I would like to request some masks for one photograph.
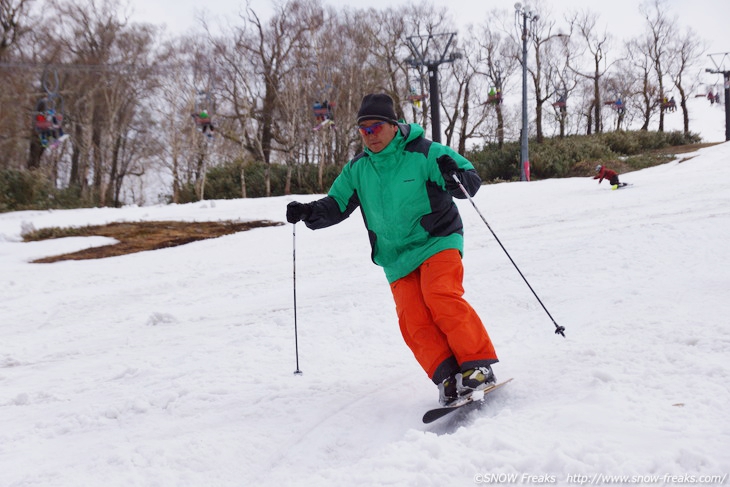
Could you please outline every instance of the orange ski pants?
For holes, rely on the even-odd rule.
[[[470,362],[490,364],[498,361],[493,345],[483,324],[476,312],[463,297],[463,267],[459,250],[449,249],[438,253],[428,259],[411,273],[391,284],[402,335],[418,362],[433,381],[436,369],[450,360],[459,366]]]

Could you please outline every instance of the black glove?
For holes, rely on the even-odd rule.
[[[445,181],[447,190],[454,190],[459,189],[458,183],[454,180],[453,176],[455,173],[458,177],[459,171],[459,167],[452,157],[448,155],[442,155],[437,159],[437,163]]]
[[[303,204],[295,201],[291,202],[287,205],[286,218],[289,223],[296,223],[309,217],[311,213],[311,207],[307,204]]]

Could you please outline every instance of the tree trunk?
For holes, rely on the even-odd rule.
[[[586,135],[592,135],[593,117],[592,119],[593,111],[593,107],[592,104],[589,108],[587,115],[587,130]]]
[[[463,103],[462,116],[462,120],[459,137],[459,143],[457,151],[459,154],[464,155],[466,152],[466,138],[467,126],[469,118],[469,101],[470,91],[469,82],[467,81],[465,88],[464,99]]]
[[[504,144],[504,118],[501,103],[496,105],[497,123],[497,134],[498,146],[501,150]]]
[[[598,61],[596,61],[596,71],[597,75],[594,79],[594,99],[595,121],[594,119],[595,127],[595,133],[599,135],[602,131],[601,108],[601,102],[599,81],[598,72]]]
[[[293,163],[294,162],[290,161],[287,164],[287,168],[285,180],[284,190],[284,194],[286,195],[290,195],[291,193],[291,184],[293,168]]]
[[[204,192],[205,188],[206,170],[205,158],[205,154],[203,150],[201,150],[198,156],[195,178],[196,195],[199,201],[203,201],[205,197]]]
[[[39,138],[38,133],[37,135],[34,130],[32,137],[31,135],[28,155],[27,164],[26,163],[27,168],[31,170],[40,168],[41,164],[41,159],[45,149],[41,144]]]
[[[245,173],[245,167],[242,163],[240,172],[241,184],[241,188],[242,198],[247,198],[247,191]]]
[[[683,87],[681,85],[677,85],[680,96],[680,105],[682,110],[683,118],[683,131],[685,135],[689,134],[689,115],[686,101],[686,94]]]
[[[275,108],[276,88],[271,82],[267,82],[266,90],[263,102],[262,113],[262,121],[261,144],[264,159],[265,169],[265,188],[267,197],[271,196],[270,168],[273,136],[273,113]]]

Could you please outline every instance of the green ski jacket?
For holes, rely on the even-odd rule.
[[[311,213],[304,221],[310,229],[320,229],[339,223],[360,207],[368,233],[372,251],[371,257],[374,263],[384,268],[387,280],[391,283],[411,273],[430,257],[445,249],[458,249],[463,255],[463,226],[457,207],[451,197],[466,198],[461,189],[452,181],[449,191],[436,159],[445,155],[450,156],[459,166],[459,179],[470,196],[474,196],[481,184],[481,180],[470,162],[449,147],[424,138],[424,129],[418,125],[399,123],[399,131],[389,145],[377,154],[366,149],[348,162],[334,182],[326,197],[310,203]]]

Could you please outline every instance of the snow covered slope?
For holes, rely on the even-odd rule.
[[[568,484],[577,482],[671,485],[683,480],[727,482],[730,471],[729,352],[730,227],[730,143],[687,154],[690,159],[620,176],[634,186],[616,191],[587,177],[481,187],[475,202],[558,323],[566,327],[566,339],[553,335],[553,326],[469,202],[459,202],[466,228],[466,296],[484,319],[502,361],[494,367],[499,379],[516,379],[479,409],[423,426],[420,416],[437,402],[437,392],[401,340],[390,292],[381,270],[370,263],[367,237],[358,213],[338,226],[312,233],[301,224],[296,227],[298,326],[301,376],[295,376],[292,264],[293,226],[268,227],[169,249],[93,261],[29,264],[28,260],[108,242],[102,238],[78,238],[22,244],[21,228],[93,224],[122,220],[284,219],[285,205],[295,197],[207,202],[187,205],[0,214],[0,486],[453,486],[487,483]]]
[[[437,401],[437,391],[419,368],[400,338],[390,291],[380,269],[370,263],[366,233],[357,214],[341,225],[313,233],[300,224],[296,232],[298,316],[301,376],[295,376],[292,268],[293,226],[264,228],[175,248],[95,261],[30,264],[29,259],[102,243],[104,239],[70,239],[21,244],[21,228],[147,219],[213,220],[230,218],[282,220],[288,197],[157,207],[0,214],[0,486],[276,486],[473,485],[480,482],[533,475],[560,485],[576,479],[575,475],[706,476],[730,474],[729,305],[730,265],[726,250],[730,237],[730,143],[698,151],[693,158],[621,176],[635,186],[615,191],[588,178],[484,186],[474,200],[558,323],[566,327],[566,339],[553,335],[553,326],[468,202],[459,202],[466,228],[466,295],[486,322],[502,361],[494,367],[498,377],[516,379],[480,409],[423,426],[420,415]]]

